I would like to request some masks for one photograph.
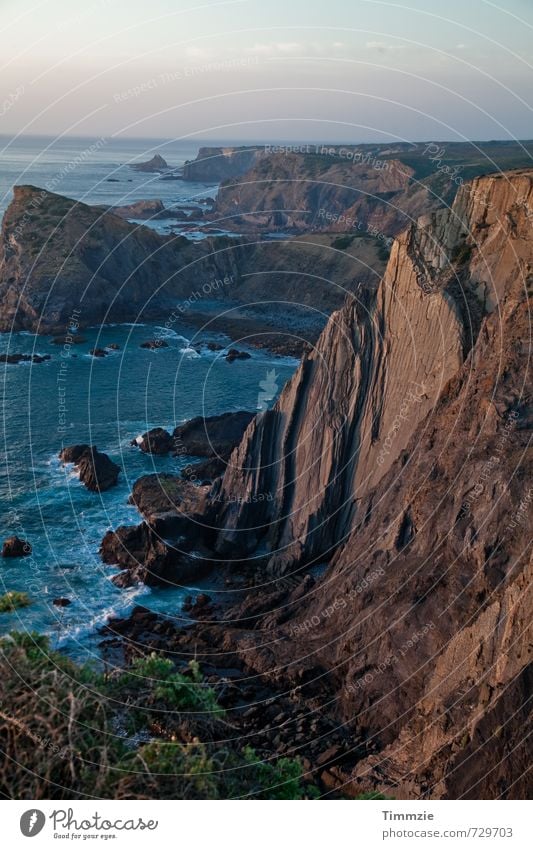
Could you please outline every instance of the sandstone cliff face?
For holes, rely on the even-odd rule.
[[[356,793],[372,789],[400,798],[527,798],[532,748],[526,729],[531,720],[531,514],[533,506],[531,436],[533,418],[528,371],[530,352],[530,299],[533,276],[533,171],[483,177],[462,189],[452,209],[425,218],[398,240],[377,296],[351,302],[330,320],[316,351],[305,360],[272,411],[253,421],[214,494],[222,505],[219,549],[268,554],[271,575],[315,557],[331,561],[322,579],[301,584],[290,596],[275,593],[231,613],[247,629],[227,639],[251,673],[301,684],[353,730],[354,739],[365,739],[367,753],[349,773],[334,767],[329,779]],[[275,498],[254,509],[254,499],[267,486]],[[425,389],[401,412],[414,381]]]
[[[529,200],[530,176],[519,175],[507,178],[485,178],[465,187],[450,210],[440,210],[419,220],[396,240],[383,280],[375,293],[361,287],[358,296],[332,317],[315,350],[307,357],[270,412],[256,417],[215,495],[221,507],[220,551],[236,546],[247,556],[262,542],[261,554],[270,549],[273,567],[286,567],[312,557],[328,555],[350,529],[356,506],[365,500],[400,453],[462,363],[478,333],[482,315],[490,311],[520,270],[531,246],[523,235],[511,244],[499,218]],[[243,496],[237,503],[232,495],[237,491]],[[264,497],[258,509],[257,498]]]
[[[428,186],[412,180],[414,170],[397,159],[374,159],[369,163],[342,161],[329,156],[303,155],[288,153],[275,153],[260,158],[252,168],[239,178],[223,182],[216,199],[215,212],[217,219],[224,221],[224,226],[273,228],[295,228],[305,230],[380,232],[388,236],[395,235],[424,212],[443,204],[431,194]]]

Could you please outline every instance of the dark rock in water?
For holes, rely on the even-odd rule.
[[[93,356],[93,357],[100,358],[106,357],[108,352],[104,349],[100,348],[94,348],[89,351],[89,354]]]
[[[82,344],[87,342],[87,339],[85,337],[72,334],[67,336],[60,336],[54,337],[51,341],[52,344],[59,345],[63,345]]]
[[[169,166],[163,157],[156,153],[149,161],[138,163],[136,163],[129,166],[134,170],[139,172],[154,173],[168,170]]]
[[[0,354],[0,363],[11,364],[18,364],[22,362],[30,362],[37,364],[51,359],[50,355],[42,355],[32,354],[34,355],[17,353],[15,354]]]
[[[164,428],[156,427],[133,440],[131,444],[140,448],[143,452],[158,455],[165,455],[169,453],[173,446],[173,441],[171,435]]]
[[[200,482],[211,481],[225,473],[227,465],[227,461],[215,455],[204,461],[187,466],[180,474],[186,480],[195,483]]]
[[[97,492],[105,491],[117,483],[120,467],[111,460],[105,453],[99,452],[95,446],[75,445],[63,449],[58,456],[64,462],[71,462],[78,468],[80,480],[89,490]]]
[[[121,180],[114,178],[108,178],[107,177],[106,182],[115,183],[121,182],[119,181]]]
[[[215,454],[225,460],[229,458],[232,450],[240,441],[245,431],[255,414],[247,411],[237,411],[210,417],[196,417],[183,424],[176,427],[173,432],[173,437],[176,455],[187,455],[212,458]]]
[[[116,343],[111,343],[105,347],[107,348],[105,349],[114,350],[112,351],[120,350],[120,346]]]
[[[145,521],[137,526],[121,526],[115,531],[108,531],[101,542],[100,554],[104,563],[121,567],[124,571],[112,579],[116,585],[125,588],[141,582],[149,586],[179,585],[184,582],[197,579],[210,564],[208,558],[183,551],[178,547],[164,541]]]
[[[224,345],[223,347],[221,344],[211,341],[206,344],[207,349],[211,351],[218,351],[223,350]]]
[[[32,553],[32,548],[29,543],[16,536],[12,536],[4,541],[2,551],[2,557],[9,558],[7,557],[15,558],[27,556]]]
[[[162,339],[158,339],[154,340],[149,340],[145,342],[141,343],[140,347],[144,349],[156,350],[160,348],[165,348],[169,347],[167,342]]]
[[[66,447],[62,449],[58,456],[61,461],[65,463],[76,463],[87,450],[89,450],[90,446],[86,444],[79,444]]]
[[[61,607],[65,607],[70,605],[71,604],[71,600],[65,597],[60,597],[53,599],[53,604],[56,606]]]
[[[252,358],[248,352],[240,351],[234,348],[230,348],[225,358],[227,362],[233,362],[236,360],[244,360]]]
[[[167,474],[152,474],[143,476],[135,482],[129,502],[135,505],[144,517],[152,523],[158,518],[168,514],[172,514],[186,521],[188,516],[201,510],[207,488],[197,487],[177,475]]]

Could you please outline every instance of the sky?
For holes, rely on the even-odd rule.
[[[137,0],[0,0],[0,134],[103,136],[245,141],[340,142],[533,138],[533,0],[405,0]]]

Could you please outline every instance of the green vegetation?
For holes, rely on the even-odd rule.
[[[345,250],[352,245],[355,237],[354,235],[346,235],[335,239],[331,244],[332,248],[340,250]]]
[[[9,591],[0,597],[0,613],[11,612],[18,608],[29,606],[32,602],[26,592]]]
[[[301,765],[297,759],[282,758],[266,762],[250,747],[239,747],[234,728],[228,726],[213,689],[203,681],[196,663],[178,674],[170,660],[154,656],[136,660],[128,670],[104,676],[89,665],[77,665],[59,653],[50,650],[47,639],[36,634],[12,634],[0,640],[0,678],[3,693],[0,708],[0,747],[5,755],[0,766],[0,793],[3,797],[26,799],[55,799],[92,796],[107,798],[220,799],[232,798],[293,799],[313,798],[317,791],[303,782]]]

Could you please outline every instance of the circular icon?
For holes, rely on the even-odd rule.
[[[40,833],[45,824],[46,818],[44,813],[37,809],[31,809],[22,814],[20,821],[20,828],[23,835],[27,837],[33,837]]]

